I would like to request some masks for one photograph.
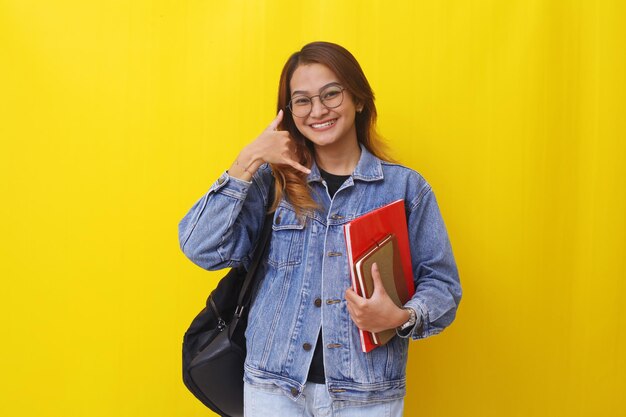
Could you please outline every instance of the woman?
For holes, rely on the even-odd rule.
[[[249,417],[273,415],[402,416],[409,337],[419,339],[439,333],[453,321],[462,292],[447,233],[431,188],[417,172],[387,160],[375,128],[376,116],[373,93],[357,61],[347,50],[336,44],[315,41],[292,55],[284,66],[279,84],[278,115],[262,133],[241,151],[234,162],[181,221],[179,229],[181,248],[193,262],[209,270],[248,264],[268,209],[273,210],[274,222],[267,259],[257,278],[257,287],[248,318],[244,400],[245,415]],[[376,292],[367,300],[352,291],[343,228],[347,222],[397,199],[405,201],[416,292],[403,308],[397,307],[383,289],[377,269],[373,268]],[[358,328],[372,332],[396,328],[398,335],[367,354],[361,351]],[[267,201],[273,175],[275,179],[275,201]]]

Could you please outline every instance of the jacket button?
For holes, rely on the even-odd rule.
[[[314,302],[314,305],[317,307],[321,307],[322,301],[320,298],[316,298]]]
[[[281,222],[281,217],[282,216],[278,215],[275,220],[275,224],[279,225]]]
[[[294,387],[291,388],[291,393],[294,397],[298,395],[299,393],[298,389],[297,389]]]
[[[306,351],[310,351],[312,347],[313,346],[309,343],[304,343],[303,345],[303,349]]]
[[[219,185],[223,184],[225,180],[225,178],[224,177],[220,177],[217,182],[218,182]]]

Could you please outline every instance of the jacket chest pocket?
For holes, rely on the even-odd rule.
[[[302,262],[305,228],[305,219],[297,217],[294,211],[282,206],[276,210],[272,227],[272,233],[268,261],[273,266],[278,268],[287,266],[300,264]]]

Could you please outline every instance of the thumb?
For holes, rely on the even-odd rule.
[[[384,287],[378,267],[377,263],[376,262],[372,264],[372,269],[371,269],[374,287],[373,296],[374,294],[378,294],[382,295],[387,293]]]
[[[283,118],[283,111],[281,108],[278,113],[274,120],[273,120],[267,128],[268,131],[273,131],[277,129],[277,128],[280,124]]]

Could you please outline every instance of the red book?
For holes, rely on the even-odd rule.
[[[399,255],[401,263],[401,273],[404,279],[405,288],[400,289],[398,293],[407,294],[409,298],[414,294],[414,287],[410,248],[406,218],[404,200],[398,200],[372,211],[348,223],[344,227],[352,285],[354,290],[358,295],[367,297],[371,295],[356,271],[355,264],[365,256],[375,250],[386,237],[393,235],[395,240],[394,249]],[[368,352],[378,346],[376,336],[366,331],[359,330],[363,352]],[[383,280],[388,279],[394,280],[394,277],[382,276]],[[403,303],[408,300],[404,298]]]

